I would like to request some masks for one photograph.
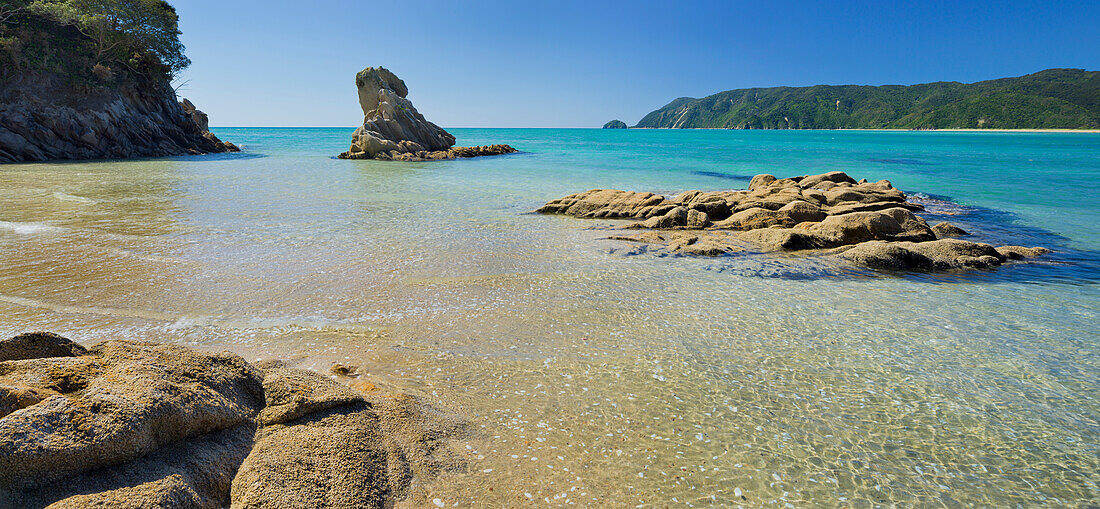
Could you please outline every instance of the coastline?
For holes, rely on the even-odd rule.
[[[1100,129],[989,129],[967,128],[953,128],[922,130],[914,129],[879,128],[854,128],[850,129],[739,129],[749,131],[859,131],[882,132],[980,132],[1003,133],[1067,133],[1100,134]],[[631,127],[627,130],[740,130],[731,128],[664,128],[642,127]]]

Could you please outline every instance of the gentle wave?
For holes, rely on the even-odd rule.
[[[274,329],[296,329],[323,332],[331,332],[362,336],[373,336],[386,330],[388,328],[363,324],[359,321],[332,320],[321,317],[296,317],[274,318],[261,317],[221,318],[212,316],[184,315],[148,310],[90,306],[78,306],[59,304],[36,299],[0,294],[0,302],[49,310],[60,313],[73,314],[85,314],[114,317],[138,318],[163,322],[167,322],[167,329],[172,330],[196,327],[212,327],[237,330]]]
[[[16,222],[0,221],[0,229],[4,229],[12,231],[18,234],[23,234],[27,235],[43,233],[56,233],[66,230],[63,228],[42,223],[28,222]]]
[[[93,199],[89,198],[65,193],[61,192],[54,192],[53,194],[54,198],[64,201],[74,202],[78,203],[87,204],[96,204],[100,201]]]
[[[48,309],[59,313],[80,314],[89,314],[107,316],[116,316],[168,321],[176,319],[174,315],[150,311],[101,307],[90,307],[65,305],[21,297],[5,295],[0,294],[0,301],[30,307]]]
[[[116,255],[160,263],[166,263],[177,264],[186,263],[187,261],[182,259],[163,256],[141,254],[120,248],[108,247],[107,251]]]

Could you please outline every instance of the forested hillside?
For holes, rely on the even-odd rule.
[[[1050,69],[1029,75],[972,83],[942,82],[914,85],[863,86],[859,85],[757,88],[730,90],[699,99],[682,97],[645,116],[635,127],[666,128],[809,129],[876,128],[926,129],[967,128],[1009,129],[1100,128],[1100,72],[1077,69]]]

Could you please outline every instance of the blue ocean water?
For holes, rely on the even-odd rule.
[[[117,336],[232,350],[251,358],[280,358],[323,371],[333,362],[357,364],[372,382],[405,390],[464,415],[482,432],[467,439],[468,472],[441,480],[432,494],[450,505],[647,506],[1059,506],[1100,504],[1100,467],[1100,263],[1100,135],[1049,133],[531,129],[451,129],[461,146],[508,142],[519,154],[467,160],[415,163],[337,160],[334,156],[348,147],[352,128],[218,128],[218,136],[244,146],[244,153],[147,160],[14,165],[0,171],[0,333],[51,329],[87,343]],[[984,241],[1052,248],[1049,256],[988,271],[940,275],[856,271],[799,256],[662,257],[636,254],[605,238],[612,223],[530,213],[548,200],[595,187],[666,192],[744,188],[754,174],[801,175],[835,170],[872,181],[886,179],[928,204],[931,220],[951,220]]]
[[[459,145],[479,145],[507,140],[526,153],[500,161],[485,161],[475,169],[496,185],[562,183],[546,190],[560,193],[587,187],[678,190],[687,189],[721,189],[744,187],[754,174],[797,175],[841,170],[873,180],[887,178],[900,188],[1016,215],[1020,223],[1062,234],[1077,247],[1100,250],[1100,227],[1095,219],[1100,202],[1100,137],[1093,133],[843,131],[636,130],[568,129],[451,129]],[[215,130],[225,138],[239,140],[252,150],[274,156],[313,157],[335,154],[348,148],[348,128],[224,128]]]

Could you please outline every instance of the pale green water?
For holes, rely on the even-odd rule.
[[[510,143],[527,153],[494,158],[415,164],[331,160],[347,145],[351,129],[221,129],[218,135],[247,147],[244,155],[119,162],[0,166],[0,334],[46,328],[88,343],[113,337],[171,341],[239,352],[251,358],[292,358],[323,371],[334,360],[360,365],[371,380],[407,389],[468,416],[482,433],[470,440],[469,473],[445,477],[432,491],[449,506],[840,506],[1094,506],[1100,503],[1100,334],[1100,263],[1100,135],[1064,134],[535,130],[454,130],[461,144]],[[1044,261],[962,276],[889,275],[845,270],[821,259],[741,257],[706,259],[627,256],[596,227],[610,223],[527,214],[547,200],[596,186],[667,192],[743,187],[754,173],[793,175],[835,170],[954,200],[933,205],[982,239],[1051,247],[1058,251]]]

